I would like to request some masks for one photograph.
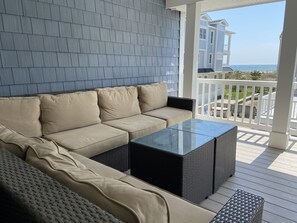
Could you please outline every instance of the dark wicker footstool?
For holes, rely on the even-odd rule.
[[[261,197],[241,190],[237,190],[236,192],[223,207],[217,214],[211,222],[214,223],[224,223],[222,222],[229,223],[261,223],[264,204],[264,199]]]
[[[96,206],[51,178],[40,171],[36,169],[6,150],[0,148],[0,196],[1,200],[0,205],[0,222],[10,223],[78,223],[82,222],[87,223],[118,223],[123,222],[118,220],[110,214]]]
[[[169,127],[170,128],[177,129],[183,131],[187,131],[208,136],[215,138],[215,154],[213,164],[214,162],[214,171],[213,190],[214,194],[218,189],[230,176],[234,175],[235,171],[236,150],[237,134],[237,126],[233,125],[216,122],[209,121],[196,119],[191,119],[186,121],[185,121]]]
[[[212,193],[214,145],[214,139],[210,137],[167,128],[149,135],[133,140],[129,143],[131,159],[131,175],[164,189],[195,203],[198,204]]]

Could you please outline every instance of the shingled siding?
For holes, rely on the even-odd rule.
[[[165,0],[37,0],[0,0],[0,96],[8,96],[32,94],[48,92],[81,90],[99,87],[140,84],[145,83],[166,81],[173,91],[171,94],[176,95],[178,87],[179,23],[180,16],[178,12],[165,10]]]

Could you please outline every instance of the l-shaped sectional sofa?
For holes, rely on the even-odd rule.
[[[126,171],[128,168],[128,145],[129,140],[157,131],[177,122],[192,118],[195,101],[190,99],[183,99],[167,96],[167,85],[163,83],[147,85],[135,87],[121,87],[97,89],[92,91],[68,93],[54,95],[46,94],[33,97],[4,98],[0,99],[0,123],[28,137],[41,137],[48,140],[57,142],[61,146],[74,153],[98,161],[121,171]]]
[[[129,169],[129,155],[128,144],[129,140],[154,132],[173,124],[193,117],[195,106],[195,100],[171,97],[167,97],[167,85],[163,83],[158,83],[147,85],[96,89],[91,91],[58,94],[56,95],[46,94],[30,97],[0,98],[0,148],[4,148],[72,190],[124,222],[133,223],[169,222],[174,223],[210,222],[216,214],[131,176],[123,172]]]

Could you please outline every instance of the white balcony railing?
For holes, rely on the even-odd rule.
[[[223,72],[220,73],[216,72],[211,72],[209,73],[198,73],[197,76],[199,78],[216,79],[225,79],[225,73]]]
[[[224,51],[225,53],[229,53],[229,44],[224,44]]]
[[[214,79],[206,79],[198,78],[197,101],[198,108],[197,113],[198,117],[210,120],[219,120],[228,123],[233,123],[237,125],[268,131],[271,130],[273,119],[275,101],[276,81],[260,81],[238,80]],[[291,134],[297,135],[297,98],[294,98],[292,106],[291,124],[290,127]],[[295,83],[295,90],[297,87],[297,83]]]

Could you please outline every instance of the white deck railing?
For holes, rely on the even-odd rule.
[[[228,123],[233,123],[237,125],[268,131],[271,130],[272,125],[275,101],[276,81],[260,81],[238,80],[214,79],[208,79],[198,78],[197,99],[197,103],[198,107],[197,112],[197,117],[210,120],[218,120]],[[293,101],[292,107],[291,124],[290,129],[292,134],[297,135],[297,99]],[[297,83],[295,83],[295,90],[297,87]]]
[[[255,81],[237,80],[215,79],[198,79],[197,99],[198,111],[197,115],[207,119],[219,119],[224,122],[228,122],[235,123],[242,126],[251,127],[264,130],[271,130],[271,123],[270,118],[273,114],[272,106],[275,104],[271,102],[272,94],[275,90],[276,86],[276,82],[270,81]],[[267,102],[263,99],[264,96],[268,98]],[[264,123],[262,116],[265,116]]]

